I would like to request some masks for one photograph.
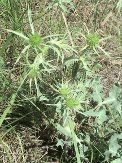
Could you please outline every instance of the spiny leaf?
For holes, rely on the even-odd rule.
[[[117,156],[115,155],[119,152],[118,151],[121,147],[118,143],[118,139],[122,139],[122,133],[120,134],[115,134],[110,138],[109,145],[109,151],[112,155],[112,157],[115,156]]]
[[[8,29],[4,29],[8,32],[10,32],[26,40],[29,40],[29,38],[27,37],[22,33]]]
[[[112,161],[110,162],[113,163],[122,163],[122,159],[120,158],[118,158]]]
[[[108,118],[106,114],[106,109],[102,109],[104,110],[99,111],[98,116],[96,119],[96,123],[99,123],[97,124],[102,125]]]

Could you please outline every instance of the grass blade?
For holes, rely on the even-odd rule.
[[[35,33],[34,30],[34,28],[31,15],[32,15],[31,12],[30,8],[29,7],[28,5],[28,16],[30,27],[33,35]]]
[[[9,115],[7,114],[11,112],[11,109],[14,103],[16,98],[16,94],[12,94],[12,95],[9,106],[7,107],[3,113],[0,118],[0,128],[2,126],[3,122],[6,118],[7,115]]]

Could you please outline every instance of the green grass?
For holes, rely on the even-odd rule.
[[[1,44],[0,51],[0,144],[0,162],[61,162],[59,163],[67,162],[76,163],[86,162],[95,163],[100,162],[117,163],[122,162],[122,152],[121,148],[122,130],[122,69],[122,28],[121,24],[122,0],[116,1],[112,0],[108,1],[103,0],[77,1],[68,0],[46,1],[0,0],[0,8],[1,12],[0,17],[1,22],[0,27],[1,34],[0,39]]]

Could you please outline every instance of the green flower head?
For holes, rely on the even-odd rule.
[[[80,105],[80,101],[78,99],[74,98],[67,98],[66,101],[66,106],[69,108],[74,108]]]
[[[29,73],[29,78],[33,78],[37,77],[39,72],[39,68],[34,65],[31,67],[31,69]]]
[[[60,89],[60,93],[62,97],[66,97],[69,93],[69,89],[65,87],[64,87]]]
[[[91,47],[95,47],[98,43],[99,45],[100,38],[98,34],[96,33],[91,33],[87,35],[86,38],[87,45]]]
[[[38,34],[33,34],[35,35],[31,35],[29,38],[29,41],[32,46],[39,46],[42,42],[42,37]]]

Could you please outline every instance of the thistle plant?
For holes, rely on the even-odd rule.
[[[17,48],[15,47],[15,55],[12,51],[12,63],[9,71],[6,67],[6,60],[4,61],[4,54],[0,59],[0,72],[1,76],[0,85],[3,88],[2,93],[5,93],[5,100],[2,99],[4,95],[0,96],[0,101],[5,108],[0,110],[1,114],[0,121],[0,127],[4,126],[4,122],[10,113],[12,118],[7,118],[4,129],[17,123],[18,119],[12,117],[14,106],[18,113],[18,108],[22,106],[22,109],[26,107],[33,109],[33,107],[39,111],[43,117],[36,115],[32,115],[32,129],[39,126],[39,130],[48,125],[50,125],[52,129],[56,128],[55,134],[51,133],[51,138],[54,137],[54,144],[56,137],[58,141],[57,146],[62,146],[62,152],[66,154],[63,158],[68,158],[67,160],[65,160],[58,158],[61,162],[69,162],[68,153],[67,150],[72,150],[74,157],[71,162],[75,162],[79,163],[84,162],[106,162],[117,163],[122,162],[122,157],[121,142],[122,136],[121,132],[122,124],[122,118],[121,87],[118,82],[112,87],[108,94],[104,94],[104,90],[98,74],[96,73],[100,67],[100,63],[97,59],[110,55],[106,51],[103,45],[105,45],[104,41],[110,38],[109,36],[105,38],[91,28],[90,29],[85,25],[85,33],[79,33],[82,27],[79,21],[77,23],[77,18],[81,20],[80,10],[77,9],[78,6],[83,7],[87,4],[87,8],[93,6],[96,10],[94,15],[99,13],[97,10],[98,5],[101,4],[100,9],[105,6],[106,7],[111,1],[105,3],[98,1],[96,5],[93,1],[86,2],[67,0],[54,0],[48,3],[43,2],[45,5],[42,13],[37,11],[37,15],[33,12],[35,15],[33,21],[31,10],[29,6],[22,4],[21,1],[15,0],[16,3],[20,2],[22,7],[24,6],[24,15],[26,7],[27,11],[29,26],[26,22],[26,30],[30,32],[25,32],[21,24],[22,28],[19,28],[19,22],[17,12],[13,15],[13,18],[7,21],[11,24],[11,29],[3,29],[16,39]],[[78,15],[71,15],[76,17],[76,24],[70,21],[66,15],[68,8],[72,8],[75,4],[77,5],[76,9],[78,12]],[[43,29],[43,37],[35,28],[37,17],[44,15],[44,22],[39,23],[41,24],[40,30],[44,25],[48,30]],[[0,143],[5,146],[6,151],[12,153],[9,162],[14,162],[12,157],[14,156],[13,151],[9,150],[8,145],[4,143],[3,139],[13,127],[9,127],[11,128],[0,137]],[[18,136],[18,138],[22,150],[20,150],[22,157],[15,162],[20,162],[23,156],[23,162],[28,162],[25,155],[26,149],[22,147],[23,140],[22,142]],[[11,41],[11,39],[6,39],[5,46],[1,47],[3,52],[5,49],[5,59],[7,58],[6,49]],[[76,44],[79,43],[75,34],[82,37],[82,47]],[[2,0],[1,2],[6,6],[6,2],[10,6],[10,1],[13,5],[14,0]],[[117,7],[118,11],[121,15],[121,0],[118,0]],[[10,99],[7,106],[5,101],[11,92]],[[13,75],[17,80],[13,83],[14,80],[8,79]],[[59,34],[54,34],[58,28],[60,30]],[[56,17],[59,19],[58,23],[54,21]],[[34,3],[28,0],[28,3],[32,5]],[[14,13],[14,10],[12,10],[6,13]],[[13,14],[8,14],[7,18],[11,17]],[[36,112],[35,110],[29,113],[29,115]],[[120,27],[120,21],[116,29]],[[121,34],[121,30],[119,30],[119,37]],[[43,159],[51,162],[52,160]],[[36,125],[35,118],[38,121]],[[21,52],[18,51],[21,47]],[[26,18],[24,16],[24,23]],[[10,9],[13,9],[12,5]],[[33,160],[37,162],[39,160]],[[15,27],[14,25],[18,23]],[[79,29],[75,31],[74,29]]]
[[[57,67],[52,64],[52,62],[55,62],[55,60],[59,61],[60,58],[62,64],[64,61],[64,53],[70,53],[74,50],[65,42],[67,41],[63,38],[60,39],[60,41],[57,37],[61,36],[59,35],[51,35],[43,37],[37,32],[35,32],[34,26],[32,21],[31,12],[31,11],[28,5],[28,17],[31,30],[31,34],[29,34],[29,36],[24,35],[24,34],[17,31],[15,31],[8,29],[4,29],[8,32],[10,32],[18,36],[23,39],[26,45],[17,59],[14,65],[15,67],[22,57],[26,58],[25,62],[27,69],[28,70],[26,75],[25,76],[29,78],[30,93],[31,91],[32,82],[34,81],[36,87],[37,93],[39,89],[38,83],[38,80],[42,81],[41,75],[48,73],[49,74],[56,70],[58,66]],[[47,57],[48,52],[52,49],[53,51],[52,56],[53,54],[55,58],[52,60],[48,60],[48,55]],[[33,52],[35,57],[32,62],[31,56]],[[25,83],[24,82],[26,78],[24,78],[24,81],[21,83]],[[26,56],[26,57],[23,56],[27,55]],[[30,53],[31,51],[32,53]]]
[[[93,50],[93,52],[99,56],[100,56],[101,51],[105,56],[109,57],[110,56],[109,53],[104,50],[100,44],[106,40],[112,38],[110,37],[101,38],[99,34],[97,33],[99,32],[90,32],[86,25],[85,25],[87,33],[88,34],[83,35],[85,34],[80,33],[83,38],[84,38],[86,46],[85,44],[84,46],[81,50],[81,52],[82,52],[87,49]]]

